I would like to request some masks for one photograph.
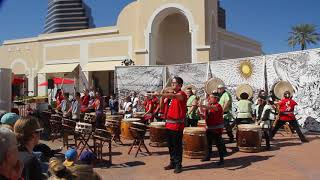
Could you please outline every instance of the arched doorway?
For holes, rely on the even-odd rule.
[[[190,26],[190,17],[185,16],[184,12],[177,8],[167,8],[157,14],[153,20],[151,28],[151,32],[149,35],[150,40],[149,45],[149,65],[165,65],[176,64],[191,63],[193,58],[192,55],[192,32]]]

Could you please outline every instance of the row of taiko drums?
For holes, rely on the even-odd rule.
[[[122,138],[129,140],[134,140],[134,135],[132,129],[140,129],[144,130],[149,129],[150,137],[150,141],[149,145],[153,147],[166,147],[167,145],[165,122],[153,122],[148,126],[142,123],[143,122],[142,117],[134,116],[137,118],[133,118],[123,119],[123,115],[108,115],[106,118],[106,127],[112,134],[116,134],[121,135]],[[200,120],[198,123],[198,127],[188,127],[184,128],[183,135],[183,155],[184,157],[193,159],[202,158],[206,155],[208,148],[207,149],[206,130],[206,124],[204,120]],[[237,144],[240,151],[247,152],[259,152],[261,147],[262,131],[260,127],[253,124],[247,124],[245,125],[239,125],[237,131]]]

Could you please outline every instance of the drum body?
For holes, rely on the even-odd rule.
[[[150,124],[150,141],[149,145],[153,147],[166,147],[167,145],[167,134],[166,136],[167,131],[165,127],[165,122],[154,122]]]
[[[238,125],[237,138],[237,145],[239,149],[239,151],[246,152],[259,152],[261,148],[262,132],[262,130],[260,126],[252,124],[241,124],[243,125]]]
[[[206,128],[206,124],[205,120],[199,120],[198,123],[197,127],[198,125],[198,127],[202,127]]]
[[[127,119],[123,119],[121,122],[121,134],[122,138],[132,140],[134,139],[130,131],[130,126],[131,128],[133,124],[131,123],[136,122],[141,122],[141,119],[137,118],[131,118]]]
[[[207,145],[206,133],[206,129],[202,127],[187,127],[189,128],[185,128],[183,134],[183,155],[185,158],[196,159],[200,159],[204,157],[207,153],[208,150]]]

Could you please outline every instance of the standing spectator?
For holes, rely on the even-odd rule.
[[[76,92],[75,96],[75,100],[73,101],[70,109],[69,109],[68,113],[72,114],[72,120],[78,121],[79,119],[80,121],[80,101],[81,101],[80,97],[80,93],[78,92]]]
[[[115,94],[111,94],[113,95],[110,95],[109,103],[110,111],[111,111],[111,115],[114,115],[118,113],[119,109],[119,103],[117,99],[115,98]]]
[[[137,96],[136,97],[136,92],[132,91],[134,92],[131,92],[131,96],[130,99],[131,97],[132,107],[133,112],[134,114],[137,110],[139,100]]]
[[[129,98],[128,96],[125,100],[124,105],[123,103],[123,108],[125,112],[125,118],[132,118],[133,114],[132,104],[130,96]]]

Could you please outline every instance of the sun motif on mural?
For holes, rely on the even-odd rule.
[[[253,66],[251,62],[246,60],[247,61],[244,61],[240,62],[239,71],[242,76],[247,79],[250,78],[253,73]]]

